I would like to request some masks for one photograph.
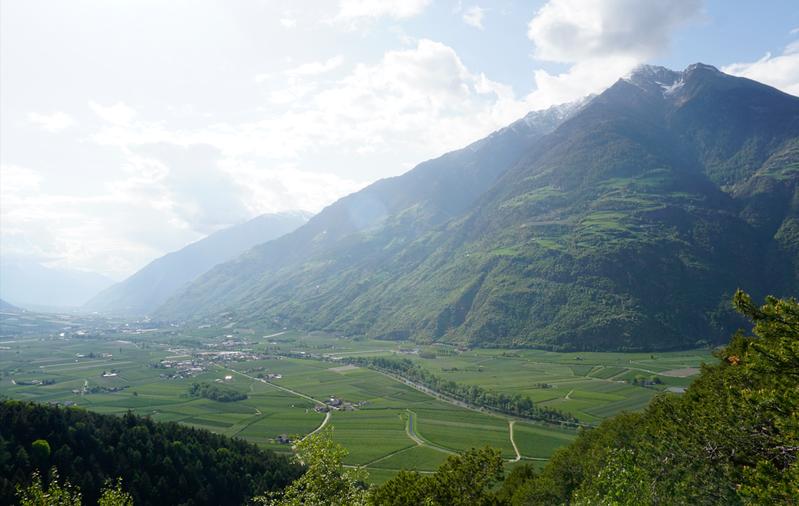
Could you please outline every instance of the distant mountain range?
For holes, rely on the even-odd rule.
[[[16,312],[20,310],[20,309],[2,299],[0,299],[0,311],[12,312]]]
[[[669,349],[723,341],[740,323],[730,309],[729,297],[738,286],[754,294],[798,295],[799,283],[799,99],[751,80],[729,76],[708,65],[695,64],[680,72],[644,65],[597,96],[582,102],[534,113],[463,149],[423,163],[403,176],[382,180],[331,205],[293,233],[257,247],[197,278],[154,312],[156,317],[169,320],[209,318],[230,310],[239,320],[361,334],[382,338],[408,338],[485,345],[549,347],[553,349]]]
[[[34,261],[17,258],[3,258],[0,262],[0,297],[8,303],[28,309],[39,310],[61,310],[79,307],[95,294],[114,283],[112,279],[93,272],[70,269],[48,267]]]
[[[155,260],[123,281],[112,286],[96,295],[84,305],[83,310],[123,315],[146,315],[176,293],[182,287],[216,265],[232,259],[256,245],[279,237],[293,231],[306,222],[311,214],[299,211],[261,215],[244,223],[221,230],[183,248]]]

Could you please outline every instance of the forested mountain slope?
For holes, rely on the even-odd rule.
[[[402,248],[425,233],[468,211],[479,197],[510,167],[544,135],[551,132],[561,123],[585,105],[585,100],[534,112],[485,138],[466,147],[421,164],[402,176],[381,180],[356,193],[343,198],[326,208],[293,233],[257,247],[233,261],[220,265],[163,306],[157,314],[167,318],[199,317],[241,306],[232,299],[246,299],[263,283],[267,284],[278,270],[296,268],[307,262],[341,252],[344,257],[374,263]],[[360,243],[376,234],[381,236],[373,238],[377,248],[386,252],[369,258]]]
[[[379,182],[336,203],[294,233],[211,270],[157,311],[161,318],[197,318],[232,309],[240,318],[386,337],[467,342],[478,345],[550,346],[559,349],[668,349],[724,340],[739,323],[726,302],[738,286],[762,297],[767,287],[777,295],[799,293],[799,99],[753,81],[724,74],[712,67],[696,63],[681,73],[646,65],[578,108],[553,130],[522,136],[511,134],[513,126],[471,146],[422,165],[404,176]]]
[[[218,264],[231,260],[256,245],[274,239],[291,232],[306,222],[309,215],[303,212],[285,212],[259,216],[241,224],[232,226],[214,233],[177,251],[168,254],[153,261],[123,281],[108,288],[89,300],[84,306],[86,310],[129,315],[144,315],[156,308],[189,282]]]

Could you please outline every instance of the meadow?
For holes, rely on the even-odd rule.
[[[713,359],[707,351],[649,354],[597,353],[555,353],[533,350],[464,350],[434,346],[418,347],[412,343],[349,339],[335,336],[293,332],[229,334],[246,341],[246,349],[268,359],[212,362],[194,377],[171,379],[163,378],[164,369],[152,366],[162,360],[187,358],[220,339],[219,335],[206,329],[196,333],[161,333],[124,339],[47,336],[4,340],[0,345],[0,393],[10,398],[70,404],[103,413],[120,414],[130,411],[161,421],[173,421],[241,438],[280,452],[290,452],[290,445],[278,442],[280,436],[299,438],[325,425],[331,427],[334,439],[349,449],[345,464],[366,467],[372,481],[382,482],[403,468],[432,472],[448,455],[485,444],[499,449],[510,467],[518,461],[545,462],[553,451],[575,439],[575,429],[516,419],[449,404],[374,370],[341,365],[345,357],[391,355],[411,358],[434,373],[460,383],[478,385],[494,391],[529,395],[535,402],[576,415],[582,422],[594,423],[625,410],[638,410],[663,389],[689,385],[693,368]],[[220,383],[246,394],[247,399],[228,403],[187,395],[194,382]],[[353,409],[332,410],[329,417],[313,409],[332,397],[343,401]],[[175,343],[188,343],[201,347],[175,355]],[[656,377],[660,382],[649,386],[634,385],[631,381]],[[257,378],[258,372],[280,376],[267,381]]]

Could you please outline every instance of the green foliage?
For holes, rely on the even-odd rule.
[[[54,467],[50,472],[48,487],[43,486],[41,477],[38,471],[34,471],[30,485],[24,487],[17,485],[17,496],[19,500],[20,506],[82,506],[82,497],[78,487],[72,486],[68,481],[63,484],[59,483],[59,476],[57,471]],[[122,489],[122,478],[117,478],[116,482],[107,481],[97,502],[97,506],[133,506],[133,497]]]
[[[48,467],[51,453],[51,449],[49,444],[46,440],[38,439],[31,444],[31,449],[30,456],[33,460],[34,464],[41,469],[45,469]]]
[[[189,389],[189,395],[195,397],[200,397],[205,398],[219,402],[233,402],[247,399],[247,395],[232,388],[206,382],[193,383]]]
[[[301,468],[284,457],[259,449],[253,444],[172,423],[158,423],[129,413],[121,417],[17,401],[3,401],[0,405],[0,505],[13,503],[16,488],[27,482],[37,469],[37,464],[26,450],[44,434],[51,449],[50,462],[82,495],[87,503],[94,504],[100,499],[105,481],[125,477],[127,491],[137,504],[178,504],[239,505],[258,493],[282,488],[301,473]],[[105,487],[110,500],[125,500],[118,484],[108,483]]]
[[[57,470],[53,469],[50,473],[49,479],[49,483],[46,487],[42,482],[42,478],[38,471],[34,471],[32,475],[32,481],[28,486],[24,487],[20,485],[17,486],[17,497],[21,506],[81,506],[81,493],[67,481],[63,484],[59,483],[59,476]]]
[[[704,367],[700,376],[683,396],[662,396],[655,398],[643,414],[620,416],[605,422],[597,429],[583,431],[573,445],[557,451],[541,474],[532,478],[514,494],[512,504],[791,504],[799,495],[799,374],[799,304],[796,300],[767,297],[764,305],[757,307],[748,295],[738,290],[734,298],[734,307],[754,323],[754,335],[737,334],[728,346],[719,351],[720,365]]]
[[[124,491],[121,478],[117,478],[115,482],[111,481],[107,481],[98,500],[98,506],[133,506],[134,503],[132,495]]]
[[[501,481],[503,474],[503,462],[499,450],[486,447],[482,449],[471,449],[460,455],[451,456],[431,475],[425,475],[415,472],[402,471],[395,477],[374,489],[370,498],[370,504],[392,506],[411,506],[420,504],[429,505],[476,506],[497,504],[497,499],[493,490],[496,484]]]
[[[524,463],[525,464],[517,464],[503,481],[500,488],[496,493],[497,501],[501,504],[509,504],[513,501],[513,497],[524,484],[534,479],[536,475],[535,469],[532,465]]]
[[[283,491],[256,498],[255,502],[273,506],[321,506],[325,505],[358,506],[367,504],[368,490],[363,482],[368,478],[364,469],[348,469],[343,466],[343,459],[348,453],[343,447],[333,441],[330,428],[308,436],[297,444],[295,448],[297,461],[306,468],[305,473],[294,481]]]

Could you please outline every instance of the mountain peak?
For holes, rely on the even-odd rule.
[[[636,67],[627,75],[620,79],[654,94],[660,94],[665,98],[670,98],[678,94],[683,88],[685,83],[690,80],[697,79],[700,74],[711,74],[721,76],[725,75],[714,66],[698,62],[690,65],[683,71],[676,71],[660,66],[643,64]]]
[[[719,69],[714,66],[698,62],[688,66],[683,72],[683,74],[687,74],[699,70],[704,70],[713,72],[718,73],[722,73]]]

